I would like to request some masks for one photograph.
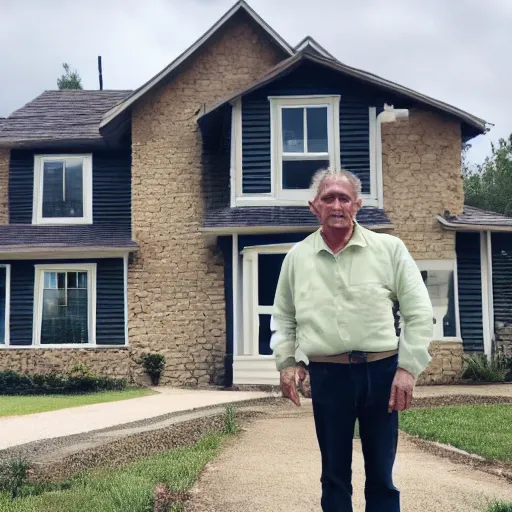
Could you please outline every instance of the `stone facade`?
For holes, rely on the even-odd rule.
[[[384,199],[384,208],[395,227],[394,234],[402,239],[415,259],[455,259],[455,233],[443,231],[435,216],[448,210],[455,215],[462,213],[464,197],[463,193],[461,167],[461,136],[459,123],[445,119],[435,113],[411,109],[408,120],[382,124],[382,156]]]
[[[462,343],[456,342],[432,342],[429,349],[432,359],[426,370],[420,376],[417,381],[419,385],[426,384],[432,384],[447,383],[455,381],[461,378],[462,372],[462,362],[463,350]]]
[[[509,357],[512,357],[512,325],[501,322],[497,322],[495,328],[496,326],[495,337],[496,337],[495,344],[495,348],[497,352]]]
[[[0,225],[7,224],[9,223],[8,200],[9,167],[10,155],[10,149],[0,148]]]
[[[42,373],[71,371],[75,365],[82,364],[87,366],[91,371],[100,375],[116,378],[125,378],[132,381],[131,368],[133,364],[130,358],[130,352],[128,348],[113,349],[109,348],[97,349],[66,349],[10,348],[0,350],[0,371],[10,370],[22,373]]]
[[[141,248],[129,267],[128,290],[130,347],[135,354],[147,351],[163,353],[168,361],[161,383],[176,385],[202,385],[221,382],[224,369],[225,343],[225,309],[223,261],[217,250],[208,246],[199,229],[206,198],[202,192],[202,140],[195,118],[202,104],[210,105],[246,86],[285,57],[246,15],[237,15],[165,85],[147,94],[132,111],[132,213],[133,236]]]

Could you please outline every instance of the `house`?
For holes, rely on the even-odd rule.
[[[372,230],[393,233],[405,242],[423,273],[435,310],[435,339],[431,348],[433,359],[422,382],[452,381],[460,372],[463,351],[491,353],[494,341],[510,345],[512,339],[510,294],[505,290],[512,277],[510,230],[512,219],[463,206],[460,144],[484,132],[486,122],[457,108],[341,62],[309,36],[293,48],[243,1],[239,1],[201,38],[161,72],[135,91],[47,91],[0,122],[0,368],[31,372],[68,369],[80,363],[101,374],[141,380],[140,355],[145,352],[160,352],[167,358],[163,382],[175,385],[237,384],[275,384],[279,380],[269,348],[272,303],[280,267],[287,250],[319,227],[307,207],[309,181],[314,170],[326,165],[348,168],[362,179],[364,204],[357,221]]]

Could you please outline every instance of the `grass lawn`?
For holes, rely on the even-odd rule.
[[[400,414],[400,428],[406,432],[424,439],[436,441],[453,446],[471,453],[480,455],[489,460],[498,460],[512,463],[512,405],[468,405],[427,409],[413,409]],[[495,512],[501,512],[500,508]],[[507,511],[512,509],[502,509]]]
[[[512,512],[512,503],[507,503],[502,502],[494,504],[492,506],[488,508],[485,512]]]
[[[210,433],[202,439],[197,444],[142,458],[132,463],[116,469],[98,469],[89,471],[68,482],[69,489],[56,490],[33,496],[24,495],[11,502],[8,494],[0,493],[0,512],[53,512],[57,511],[74,512],[92,511],[105,512],[148,512],[152,510],[152,496],[155,485],[159,483],[166,484],[172,492],[181,493],[191,488],[205,465],[216,456],[226,435],[218,433]],[[183,511],[183,507],[179,505],[171,508],[171,512]],[[30,491],[30,487],[26,487],[25,493]]]
[[[33,413],[44,412],[60,409],[105,402],[110,402],[146,396],[157,393],[148,388],[131,388],[121,391],[110,391],[78,395],[51,395],[29,396],[0,396],[0,417],[16,415],[24,415]]]

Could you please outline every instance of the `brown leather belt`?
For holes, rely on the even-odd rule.
[[[309,362],[321,362],[348,364],[350,363],[355,364],[367,362],[372,362],[393,356],[397,354],[399,350],[390,350],[392,351],[378,352],[367,352],[353,351],[330,356],[309,356]]]

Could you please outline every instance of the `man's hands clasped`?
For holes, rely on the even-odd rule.
[[[311,398],[311,392],[309,372],[302,366],[301,365],[284,368],[280,373],[280,386],[283,396],[291,400],[295,405],[299,406],[301,405],[299,395],[299,391],[306,398]]]

